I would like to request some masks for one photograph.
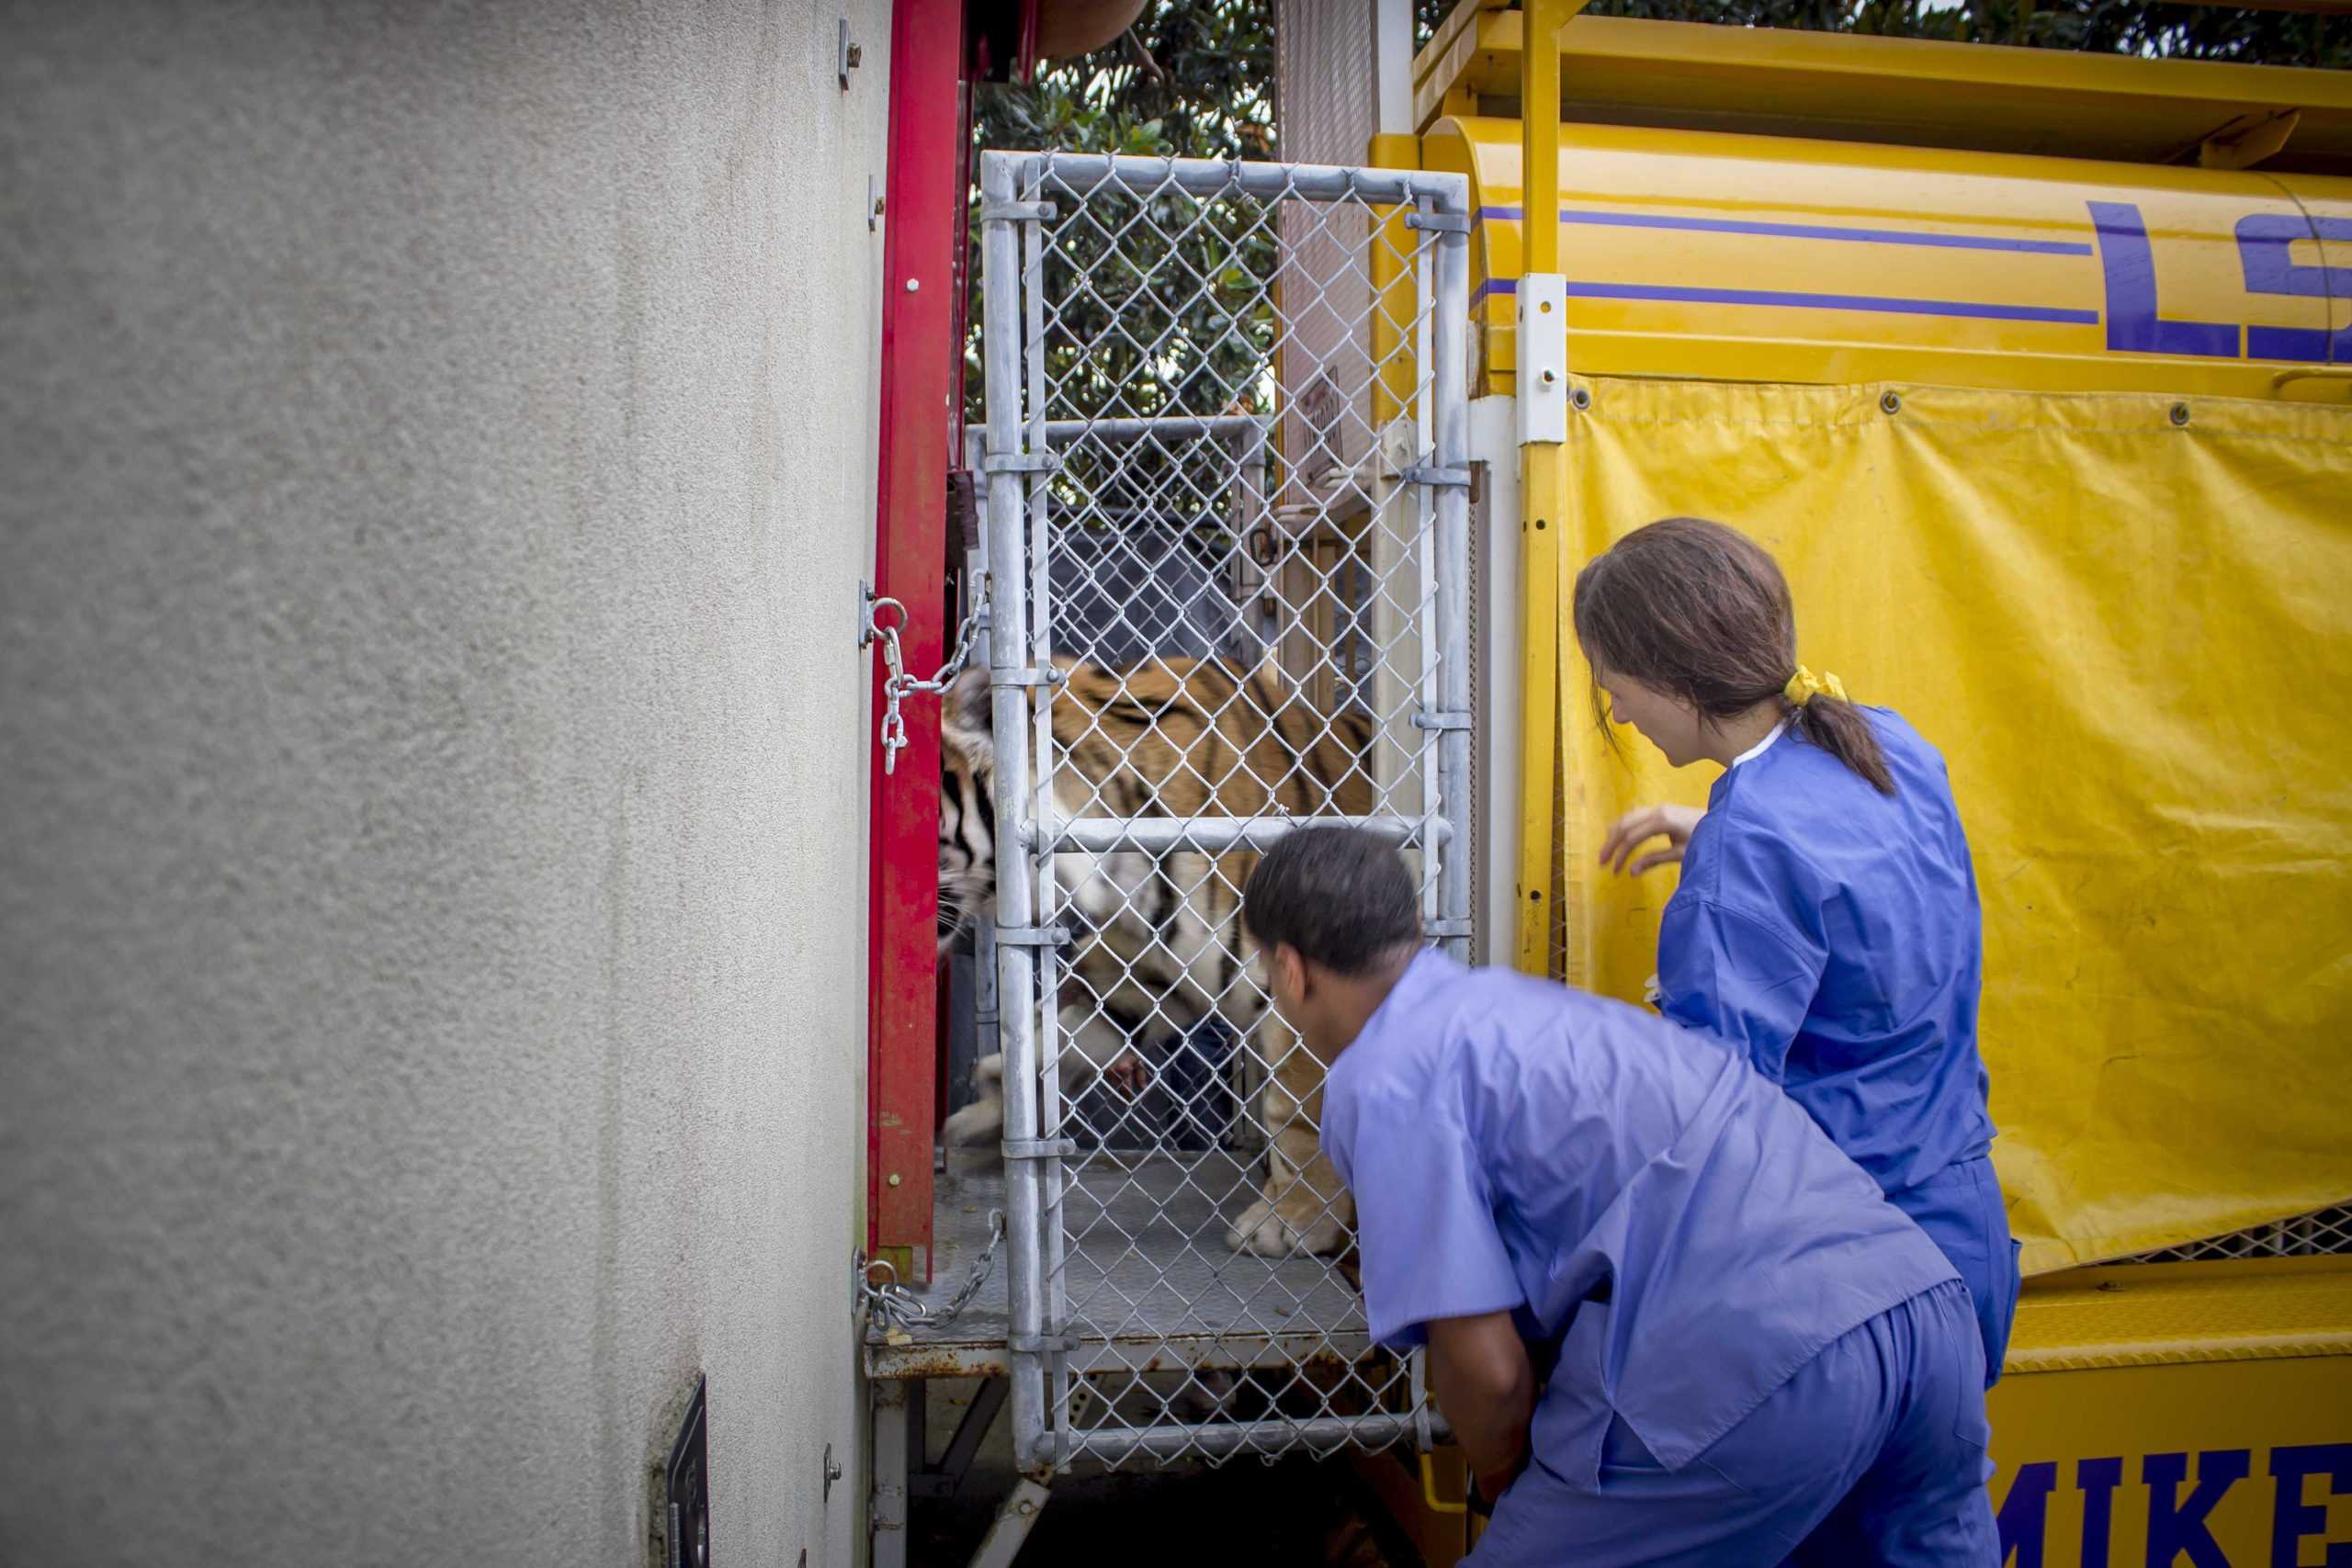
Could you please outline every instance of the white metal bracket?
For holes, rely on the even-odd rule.
[[[1538,274],[1522,276],[1517,293],[1517,399],[1520,444],[1562,444],[1566,440],[1569,397],[1566,324],[1566,278],[1559,274]]]
[[[837,78],[840,90],[848,91],[851,85],[850,72],[862,66],[862,46],[853,41],[848,18],[842,17],[838,20],[837,39]]]

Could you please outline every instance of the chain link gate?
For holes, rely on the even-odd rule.
[[[1419,870],[1428,934],[1466,957],[1470,923],[1467,180],[1459,174],[991,152],[981,159],[989,661],[1012,1438],[1023,1467],[1382,1446],[1430,1435],[1417,1363],[1374,1351],[1343,1258],[1353,1239],[1346,1194],[1315,1145],[1322,1070],[1275,1017],[1240,942],[1238,898],[1257,853],[1300,821],[1351,821],[1391,835]],[[1403,284],[1370,291],[1370,313],[1328,299],[1299,258],[1309,243],[1359,257],[1385,245]],[[1293,356],[1304,342],[1359,354],[1353,395],[1281,396],[1312,378]]]

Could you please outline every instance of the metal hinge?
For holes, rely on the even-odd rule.
[[[1465,731],[1473,728],[1473,715],[1465,711],[1440,711],[1424,713],[1415,713],[1410,719],[1411,726],[1417,729],[1437,732],[1462,730]]]
[[[1400,477],[1401,482],[1439,487],[1470,487],[1473,482],[1472,470],[1467,468],[1450,468],[1422,464],[1408,468]]]
[[[1468,215],[1417,210],[1406,216],[1405,222],[1408,229],[1445,233],[1467,233],[1472,226]]]
[[[997,942],[1001,945],[1054,947],[1068,946],[1071,940],[1069,932],[1061,926],[1019,927],[1000,925],[995,928]]]
[[[1001,1145],[1003,1157],[1008,1160],[1026,1160],[1074,1156],[1078,1151],[1075,1140],[1069,1138],[1003,1140]]]
[[[1062,684],[1068,677],[1058,668],[1050,665],[1042,667],[1019,667],[1004,670],[990,670],[991,687],[1032,688]]]
[[[1469,938],[1475,935],[1472,921],[1466,919],[1442,919],[1425,920],[1422,925],[1423,935],[1432,938]]]
[[[1007,1348],[1016,1353],[1046,1355],[1075,1353],[1080,1347],[1080,1341],[1073,1336],[1032,1335],[1008,1335]]]
[[[1038,453],[989,453],[983,457],[982,469],[989,474],[1051,472],[1062,466],[1059,454],[1048,451]]]

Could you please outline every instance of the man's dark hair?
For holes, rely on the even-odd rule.
[[[1379,835],[1353,827],[1306,827],[1285,835],[1261,856],[1243,893],[1242,918],[1250,934],[1265,948],[1285,943],[1314,963],[1345,976],[1364,975],[1399,948],[1418,944],[1421,935],[1418,894],[1413,877],[1396,846]]]

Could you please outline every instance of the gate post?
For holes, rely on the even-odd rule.
[[[1035,946],[1036,881],[1027,822],[1031,782],[1028,592],[1025,480],[1016,460],[1022,446],[1022,321],[1013,157],[989,152],[981,163],[984,394],[986,406],[988,504],[986,512],[990,591],[989,664],[995,753],[999,1037],[1003,1057],[1004,1137],[1010,1143],[1031,1143],[1038,1136]],[[1025,1158],[1007,1161],[1006,1241],[1012,1428],[1016,1462],[1025,1470],[1050,1461],[1041,1454],[1046,1422],[1044,1384],[1041,1161]]]
[[[1442,815],[1452,832],[1441,854],[1439,885],[1440,932],[1447,954],[1466,964],[1471,957],[1473,823],[1471,810],[1472,753],[1472,646],[1469,602],[1469,490],[1466,484],[1436,486],[1435,509],[1438,720],[1438,778]],[[1466,360],[1468,320],[1467,190],[1442,186],[1430,201],[1440,218],[1460,217],[1461,227],[1442,223],[1433,235],[1435,254],[1430,367],[1434,466],[1443,473],[1466,476],[1471,463]]]

